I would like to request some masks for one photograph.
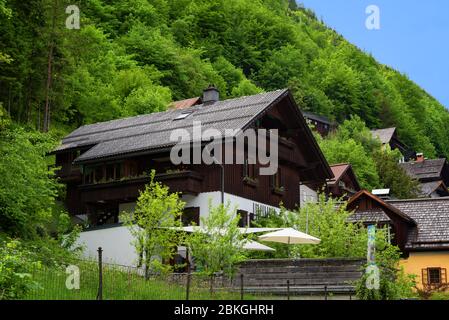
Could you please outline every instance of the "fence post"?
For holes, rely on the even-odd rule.
[[[324,287],[325,293],[324,291],[325,295],[325,300],[327,300],[328,289],[327,291],[328,288],[326,284]]]
[[[287,300],[290,300],[290,282],[291,281],[287,280]]]
[[[99,284],[97,296],[97,300],[102,300],[103,298],[103,283],[102,264],[102,251],[103,253],[102,247],[99,247],[97,251],[98,251],[98,258],[99,276]]]
[[[191,277],[190,269],[187,274],[186,292],[186,300],[189,300],[190,285]]]
[[[244,300],[244,276],[242,272],[240,275],[240,286],[241,300]]]

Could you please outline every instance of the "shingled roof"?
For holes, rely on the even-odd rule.
[[[73,150],[83,149],[87,150],[74,160],[74,163],[80,164],[96,162],[100,160],[116,159],[144,153],[167,151],[175,144],[170,138],[172,132],[177,129],[184,129],[192,136],[194,122],[201,122],[201,130],[214,129],[219,131],[224,135],[230,133],[225,130],[243,131],[249,127],[272,107],[283,101],[283,106],[289,108],[289,115],[298,119],[297,127],[302,133],[303,148],[307,149],[307,166],[300,169],[304,181],[313,181],[317,177],[323,180],[331,178],[332,174],[326,160],[305,121],[288,88],[271,92],[220,101],[210,102],[189,107],[185,109],[169,109],[168,111],[115,120],[83,126],[77,129],[64,138],[60,146],[55,149],[54,154]]]
[[[222,132],[226,129],[243,129],[255,117],[267,108],[288,94],[288,90],[284,89],[271,92],[233,99],[218,101],[212,104],[202,104],[193,106],[187,109],[173,109],[166,111],[87,125],[80,127],[64,138],[61,145],[56,148],[55,152],[87,146],[93,146],[74,161],[81,162],[94,160],[100,158],[171,146],[175,144],[170,139],[170,133],[176,129],[185,129],[192,134],[192,127],[193,121],[200,121],[203,129],[213,128]],[[176,120],[182,113],[190,113],[185,119]]]
[[[428,250],[449,250],[449,197],[426,199],[398,200],[391,200],[383,201],[375,196],[366,191],[362,191],[352,197],[348,203],[348,209],[354,211],[349,218],[349,222],[359,222],[376,224],[379,223],[393,223],[399,217],[402,221],[405,217],[410,222],[406,232],[402,248],[407,251]],[[352,206],[351,203],[356,203],[363,195],[376,201],[380,206],[368,208],[364,204],[362,209]]]
[[[390,128],[380,129],[375,130],[371,130],[371,135],[372,133],[373,138],[378,138],[382,143],[383,144],[389,144],[394,135],[396,128],[394,127]]]
[[[444,198],[426,199],[404,200],[391,200],[387,202],[403,212],[413,219],[417,224],[409,234],[407,239],[406,248],[410,250],[418,250],[449,249],[449,197]]]
[[[440,180],[443,174],[443,170],[449,170],[449,167],[444,167],[448,165],[446,159],[442,158],[443,159],[427,159],[421,162],[411,162],[401,163],[400,166],[405,169],[408,175],[413,178],[422,181],[429,181]]]
[[[304,117],[308,119],[317,121],[325,124],[332,125],[333,123],[330,119],[324,116],[320,115],[310,112],[304,111],[303,113]]]

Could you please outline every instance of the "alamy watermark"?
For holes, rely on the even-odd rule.
[[[191,130],[185,129],[176,129],[171,132],[170,141],[177,143],[172,148],[170,154],[170,160],[174,165],[187,164],[260,164],[259,175],[275,175],[278,169],[278,129],[247,129],[243,131],[239,129],[228,129],[220,130],[213,128],[203,129],[200,121],[194,121]],[[245,149],[245,140],[247,143]]]
[[[70,5],[66,7],[65,13],[70,15],[66,18],[65,24],[67,29],[80,29],[80,10],[78,6],[76,5]]]
[[[365,25],[368,30],[380,30],[381,26],[380,19],[380,8],[376,5],[369,5],[368,7],[367,5],[365,12],[368,16],[365,21]]]
[[[68,265],[66,269],[66,274],[68,275],[66,278],[65,284],[67,289],[70,290],[79,290],[80,288],[80,270],[78,266],[74,265]]]

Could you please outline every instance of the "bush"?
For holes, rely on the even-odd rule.
[[[40,268],[41,264],[30,259],[31,253],[22,247],[21,243],[17,240],[9,240],[1,243],[0,250],[0,300],[11,299],[21,299],[32,289],[39,285],[32,279],[31,272],[36,268]]]
[[[411,298],[416,298],[417,294],[413,290],[416,286],[415,276],[404,272],[403,268],[399,268],[400,254],[400,250],[395,246],[389,245],[382,247],[382,245],[377,242],[376,263],[379,270],[379,289],[368,289],[366,283],[368,276],[366,272],[356,284],[356,294],[359,299],[364,300],[395,300]]]

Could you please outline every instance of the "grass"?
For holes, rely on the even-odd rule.
[[[168,277],[164,279],[157,279],[153,278],[148,280],[136,272],[136,269],[121,269],[116,267],[104,266],[103,273],[103,300],[182,300],[186,299],[186,287],[179,282],[169,281]],[[35,271],[32,278],[39,284],[38,287],[30,291],[25,298],[29,300],[91,300],[96,299],[99,284],[98,269],[97,264],[90,262],[81,262],[78,266],[80,270],[80,288],[71,290],[66,287],[66,281],[69,275],[65,273],[65,268],[45,268]],[[192,277],[190,295],[190,299],[195,300],[235,300],[240,299],[240,292],[228,290],[214,290],[211,294],[208,280],[203,278]],[[251,295],[245,295],[245,299],[251,299]]]

